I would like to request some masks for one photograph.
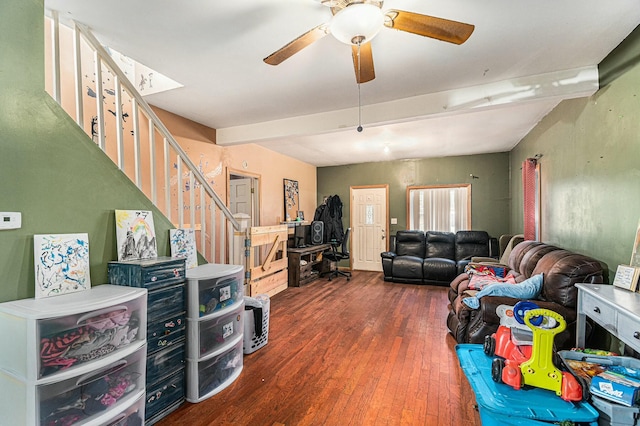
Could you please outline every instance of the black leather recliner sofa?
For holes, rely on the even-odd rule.
[[[431,231],[408,230],[396,232],[395,247],[393,251],[381,253],[384,277],[384,281],[403,283],[444,285],[448,286],[455,277],[462,273],[472,257],[477,256],[497,257],[497,239],[489,237],[488,233],[484,231],[459,231],[455,233]]]

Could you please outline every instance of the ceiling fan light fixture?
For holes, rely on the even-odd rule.
[[[334,37],[345,44],[354,45],[369,42],[381,30],[384,25],[384,15],[379,7],[373,4],[361,3],[352,3],[334,15],[330,23],[330,30]]]

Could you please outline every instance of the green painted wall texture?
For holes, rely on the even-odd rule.
[[[510,205],[509,192],[509,153],[504,153],[491,154],[369,163],[318,168],[318,204],[327,195],[339,195],[343,203],[343,221],[345,228],[349,225],[350,204],[349,195],[351,186],[389,184],[389,218],[398,218],[398,225],[390,225],[389,232],[393,235],[398,230],[406,229],[406,187],[415,185],[472,184],[472,229],[483,230],[496,237],[509,231],[510,227],[509,218]],[[474,179],[471,174],[479,178]]]
[[[611,283],[618,264],[626,264],[630,261],[633,242],[640,214],[640,66],[636,64],[624,74],[589,98],[564,101],[542,120],[511,152],[511,167],[513,171],[513,200],[522,200],[520,167],[525,158],[540,154],[542,215],[541,228],[543,241],[590,255],[607,264]],[[515,202],[511,217],[514,231],[522,231],[522,205]]]
[[[91,277],[93,285],[107,282],[107,262],[117,258],[115,239],[114,209],[141,209],[154,211],[159,255],[169,255],[168,229],[172,226],[113,163],[82,131],[44,90],[44,49],[43,45],[44,9],[42,0],[3,0],[0,9],[0,211],[22,211],[22,229],[0,231],[0,302],[34,296],[35,288],[33,234],[89,233]]]

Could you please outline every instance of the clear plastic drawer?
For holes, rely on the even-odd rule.
[[[106,308],[69,316],[38,320],[36,324],[39,341],[39,377],[45,377],[51,374],[98,359],[126,346],[145,339],[144,329],[139,329],[146,326],[146,312],[144,300],[146,295],[124,303]]]
[[[144,424],[145,402],[144,395],[141,395],[130,407],[124,407],[120,413],[115,414],[113,418],[104,425],[106,426],[140,426]]]
[[[231,342],[243,333],[243,319],[244,299],[236,308],[227,313],[223,312],[216,316],[198,320],[188,320],[187,329],[189,343],[187,350],[187,357],[196,360],[205,357],[210,354],[220,351]]]
[[[192,319],[207,316],[233,305],[243,300],[244,286],[243,267],[238,265],[229,265],[207,264],[191,269],[187,271],[188,285],[188,301],[187,316]]]
[[[227,351],[207,359],[199,361],[187,360],[188,377],[187,382],[187,395],[186,399],[190,402],[199,402],[218,393],[230,385],[241,373],[243,366],[243,342],[241,337],[236,344]]]
[[[37,386],[36,395],[40,424],[44,425],[55,424],[68,424],[88,421],[92,418],[100,416],[107,410],[114,410],[123,405],[145,387],[146,348],[142,346],[139,350],[120,360],[97,368],[93,372],[57,382]]]

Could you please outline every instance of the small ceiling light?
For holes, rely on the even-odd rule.
[[[334,37],[345,44],[356,45],[368,42],[381,30],[384,25],[384,15],[379,7],[373,4],[361,3],[352,3],[334,15],[330,23],[330,30]]]
[[[390,153],[390,149],[389,146],[385,146],[383,150],[384,154],[388,154]]]

